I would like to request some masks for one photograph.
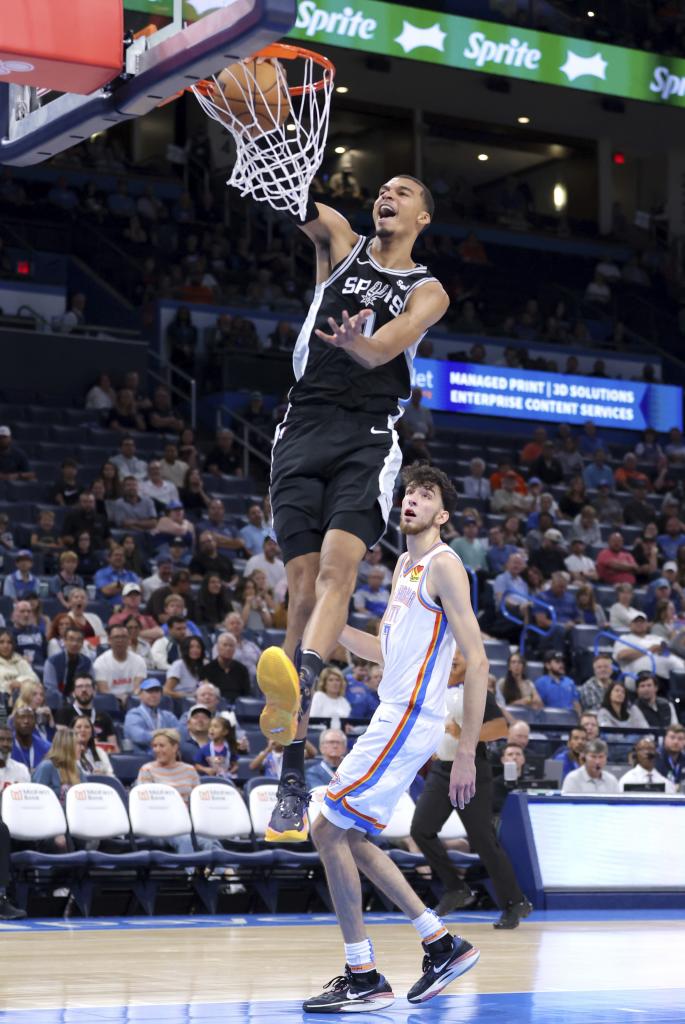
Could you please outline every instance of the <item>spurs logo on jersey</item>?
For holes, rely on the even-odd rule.
[[[422,336],[417,338],[409,348],[385,365],[369,369],[355,362],[346,352],[319,339],[314,332],[318,329],[330,334],[329,317],[339,323],[344,309],[351,316],[366,308],[373,311],[364,324],[364,332],[370,335],[403,313],[413,292],[422,285],[436,280],[425,265],[392,270],[383,267],[374,260],[369,239],[361,235],[348,256],[335,267],[327,280],[317,285],[311,306],[296,343],[293,360],[296,383],[290,393],[291,404],[337,405],[350,409],[398,416],[398,401],[409,397],[413,360]]]

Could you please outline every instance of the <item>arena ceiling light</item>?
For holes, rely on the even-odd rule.
[[[556,211],[561,212],[566,208],[568,201],[568,194],[566,186],[562,183],[558,183],[554,185],[553,192],[553,204]]]
[[[343,155],[346,151],[346,147],[342,145],[341,145],[334,147],[334,152],[339,155]]]
[[[530,117],[526,115],[522,115],[517,118],[518,123],[522,125],[526,125],[530,123]]]
[[[485,162],[489,160],[489,155],[485,153],[479,153],[477,157],[478,161],[483,162]]]
[[[347,86],[341,85],[335,88],[336,93],[341,94],[346,94],[349,92],[349,88]]]

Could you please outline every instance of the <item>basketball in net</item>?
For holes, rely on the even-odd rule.
[[[220,107],[223,99],[228,114],[251,133],[268,132],[283,124],[288,119],[290,112],[290,100],[285,73],[279,63],[266,60],[253,59],[248,61],[238,62],[226,68],[217,76],[212,86],[214,102]]]
[[[235,144],[236,158],[228,184],[259,202],[265,202],[278,211],[287,211],[304,219],[306,213],[309,186],[323,159],[328,127],[335,68],[327,57],[298,46],[276,42],[241,62],[231,65],[210,79],[198,82],[191,88],[204,112],[229,132]],[[289,67],[287,77],[284,68],[286,61]]]

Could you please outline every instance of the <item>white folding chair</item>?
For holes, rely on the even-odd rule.
[[[250,789],[248,798],[249,812],[255,837],[263,840],[274,807],[275,809],[278,784],[274,782],[261,784]]]
[[[190,800],[190,814],[196,835],[219,839],[249,838],[252,833],[252,826],[247,807],[239,791],[232,786],[219,783],[207,783],[196,787],[192,790]]]
[[[13,839],[24,841],[37,841],[51,839],[67,832],[67,824],[63,810],[55,793],[47,786],[30,782],[12,784],[5,789],[2,795],[2,819],[7,826]]]
[[[390,819],[382,833],[384,839],[403,839],[410,836],[411,826],[415,808],[414,802],[408,793],[403,793],[395,807]]]
[[[129,795],[129,813],[132,830],[135,836],[146,838],[169,838],[191,833],[192,829],[191,819],[182,797],[173,787],[164,784],[150,783],[143,783],[132,788]]]
[[[81,783],[70,788],[67,794],[66,805],[66,816],[70,834],[76,838],[87,840],[99,840],[129,835],[130,827],[128,814],[119,794],[109,785],[97,783]]]

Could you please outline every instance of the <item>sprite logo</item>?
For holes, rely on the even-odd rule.
[[[463,56],[469,60],[473,60],[478,68],[482,68],[487,64],[503,65],[509,67],[525,68],[529,70],[537,70],[543,53],[539,50],[529,47],[528,43],[513,37],[507,42],[496,42],[488,38],[484,32],[477,31],[469,34],[467,47],[463,52]]]
[[[313,36],[320,32],[350,38],[359,38],[365,40],[373,39],[377,26],[376,19],[369,18],[360,10],[355,11],[353,7],[347,6],[340,11],[329,11],[322,7],[317,6],[315,0],[301,0],[298,6],[298,12],[295,28],[303,30],[307,36]]]
[[[660,66],[654,69],[653,77],[649,87],[650,92],[659,94],[663,100],[667,100],[672,96],[677,96],[682,97],[685,93],[685,76],[680,76],[672,73],[668,67]]]

